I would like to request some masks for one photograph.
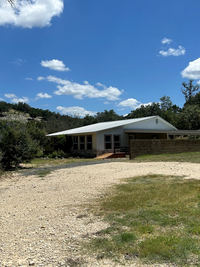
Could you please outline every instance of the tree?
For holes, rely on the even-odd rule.
[[[184,104],[187,104],[192,105],[193,101],[193,99],[196,91],[197,93],[198,89],[199,91],[200,85],[193,85],[193,81],[194,80],[190,79],[188,84],[187,85],[184,81],[182,84],[184,88],[181,89],[182,93],[184,94],[186,103]]]
[[[38,141],[32,139],[27,129],[25,124],[18,123],[18,124],[7,122],[5,125],[1,124],[0,149],[1,153],[1,157],[0,161],[2,169],[18,168],[19,164],[23,162],[27,162],[34,158],[37,152],[38,145]]]
[[[118,115],[112,108],[111,110],[107,111],[108,110],[104,110],[104,112],[98,112],[96,113],[98,114],[93,117],[95,118],[97,122],[102,122],[113,121],[120,120],[124,119],[123,116]]]
[[[141,105],[139,109],[138,107],[136,110],[131,111],[131,113],[127,115],[126,119],[134,118],[138,118],[152,116],[157,115],[161,116],[161,112],[160,105],[159,103],[154,102],[148,105]]]
[[[179,113],[177,117],[177,126],[179,129],[190,130],[196,130],[200,129],[200,109],[198,106],[194,105],[189,105],[185,107],[184,107],[182,112]]]
[[[8,111],[8,106],[7,108],[6,102],[2,101],[0,101],[0,114],[2,117],[2,113]]]
[[[169,96],[164,95],[164,96],[160,98],[161,104],[160,103],[161,109],[162,111],[166,111],[171,109],[172,108],[172,104],[173,104]]]
[[[96,123],[97,123],[97,119],[92,116],[88,114],[86,114],[84,118],[83,126],[84,124],[84,126],[89,125]]]

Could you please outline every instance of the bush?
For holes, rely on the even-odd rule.
[[[48,154],[48,157],[51,158],[67,158],[71,155],[68,153],[66,153],[62,150],[57,150],[59,151],[54,151],[50,154]]]
[[[37,152],[38,144],[37,140],[33,140],[27,130],[26,125],[22,124],[7,123],[4,127],[1,128],[2,132],[1,136],[0,137],[0,143],[1,157],[0,162],[2,169],[4,169],[17,168],[21,162],[27,162],[34,158]]]

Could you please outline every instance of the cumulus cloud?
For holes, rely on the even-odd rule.
[[[13,25],[19,27],[27,28],[51,26],[51,21],[54,16],[59,16],[62,12],[64,7],[63,0],[36,0],[32,1],[22,0],[16,0],[14,9],[4,0],[0,0],[0,25],[6,26],[7,25]]]
[[[12,103],[20,103],[18,102],[28,103],[29,102],[29,98],[28,97],[24,97],[20,98],[18,97],[14,94],[5,94],[5,97],[10,99]]]
[[[181,74],[183,78],[194,79],[200,79],[200,58],[197,59],[191,62],[189,62],[189,64],[181,73]]]
[[[37,94],[35,99],[38,100],[36,99],[47,98],[52,98],[52,96],[46,93],[39,93]]]
[[[166,38],[163,38],[161,42],[163,43],[161,44],[169,44],[173,41],[172,40],[165,37]]]
[[[96,115],[97,112],[89,111],[86,110],[82,107],[74,106],[70,107],[66,107],[58,106],[56,109],[60,111],[61,113],[66,115],[66,114],[74,116],[78,116],[82,117],[88,114],[92,116]]]
[[[184,47],[180,46],[179,45],[178,49],[170,48],[167,50],[163,50],[159,51],[159,54],[165,57],[170,56],[177,56],[184,55],[186,51]]]
[[[38,81],[45,80],[45,77],[41,77],[41,76],[37,78]]]
[[[67,67],[65,65],[62,61],[55,59],[51,60],[47,61],[49,60],[44,61],[42,60],[40,64],[41,64],[41,66],[49,68],[52,70],[61,71],[69,71],[71,70]]]
[[[0,101],[4,101],[4,99],[2,98],[0,98]]]
[[[85,83],[81,84],[67,80],[63,80],[63,79],[52,76],[48,76],[46,79],[47,81],[52,82],[58,84],[57,86],[58,90],[54,91],[54,94],[59,95],[70,95],[74,96],[74,98],[78,99],[82,99],[86,97],[91,98],[104,98],[107,100],[112,101],[119,100],[119,96],[123,93],[123,90],[119,90],[118,88],[112,86],[106,87],[106,86],[99,83],[98,86],[100,89],[92,85],[90,85],[88,81],[84,81],[84,82]]]
[[[118,104],[118,106],[125,107],[129,107],[133,109],[135,109],[142,103],[136,100],[137,99],[129,98],[129,99],[122,101]]]
[[[142,103],[139,101],[135,99],[131,98],[128,99],[123,101],[121,101],[118,105],[118,106],[125,107],[130,107],[132,109],[136,109],[141,107],[142,105],[145,106],[152,104],[152,102],[146,103]]]

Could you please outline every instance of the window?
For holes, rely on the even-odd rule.
[[[80,150],[85,150],[85,136],[79,136]]]
[[[73,150],[78,150],[78,136],[73,136]]]
[[[121,136],[119,135],[115,135],[113,136],[114,142],[114,147],[118,147],[121,146]]]
[[[158,124],[158,119],[156,119],[156,124]]]
[[[92,135],[88,135],[86,136],[87,144],[87,150],[92,150]]]
[[[112,149],[112,135],[105,135],[104,137],[105,149]]]

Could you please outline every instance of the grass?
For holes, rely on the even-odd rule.
[[[64,159],[59,158],[55,159],[57,158],[49,158],[45,159],[37,158],[31,161],[31,163],[34,167],[47,165],[55,166],[56,165],[64,165],[72,163],[84,162],[97,161],[99,161],[96,159],[88,159],[72,158],[62,158]]]
[[[131,162],[185,162],[200,163],[200,152],[191,152],[189,153],[185,153],[171,154],[153,155],[147,155],[139,156],[130,161]]]
[[[47,168],[40,170],[38,170],[37,175],[40,177],[44,177],[49,174],[51,173],[51,171],[46,169]]]
[[[94,212],[103,217],[105,221],[109,223],[109,227],[97,233],[97,237],[91,238],[89,242],[85,245],[88,249],[96,253],[97,257],[101,256],[115,259],[119,259],[124,255],[130,255],[133,259],[136,257],[147,263],[172,263],[178,266],[200,266],[200,181],[196,180],[185,180],[181,177],[154,175],[129,178],[126,183],[117,185],[108,191],[104,198],[98,201],[92,208]]]

